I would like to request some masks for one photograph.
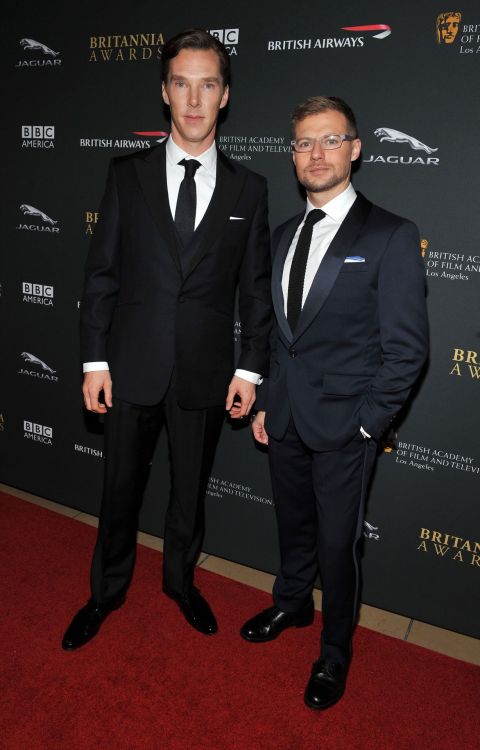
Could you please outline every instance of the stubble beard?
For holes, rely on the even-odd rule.
[[[313,180],[310,180],[308,176],[304,176],[301,182],[302,186],[309,192],[314,193],[320,193],[328,191],[334,188],[343,183],[345,177],[344,175],[340,176],[334,173],[326,182],[319,183]]]

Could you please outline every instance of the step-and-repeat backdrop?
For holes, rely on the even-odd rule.
[[[302,209],[291,160],[289,120],[293,105],[313,94],[339,95],[348,101],[357,114],[363,145],[362,158],[353,184],[373,201],[418,223],[422,239],[420,250],[427,271],[432,351],[427,371],[399,425],[395,450],[381,454],[370,497],[364,531],[364,602],[479,637],[479,619],[474,604],[480,581],[479,489],[480,304],[479,135],[480,6],[473,0],[462,0],[450,7],[439,0],[399,4],[392,0],[352,2],[238,3],[205,2],[164,5],[152,0],[72,4],[26,2],[11,7],[3,40],[3,75],[8,88],[2,120],[6,167],[0,297],[2,316],[0,421],[1,481],[95,514],[99,511],[102,475],[102,421],[82,410],[78,322],[84,260],[97,219],[109,158],[154,145],[169,132],[169,119],[161,101],[159,64],[164,40],[190,25],[208,29],[227,45],[233,66],[231,101],[219,128],[218,145],[227,155],[269,178],[271,228]],[[248,429],[225,424],[208,490],[206,551],[273,573],[279,563],[276,530],[266,455],[254,445]],[[141,529],[161,536],[169,486],[166,439],[161,435],[141,516]],[[236,319],[232,334],[238,340],[242,324]]]

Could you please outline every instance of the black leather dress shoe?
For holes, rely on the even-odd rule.
[[[314,607],[312,599],[303,609],[297,612],[285,612],[274,606],[262,611],[244,624],[240,631],[241,636],[246,640],[253,642],[265,642],[273,640],[284,630],[289,627],[304,627],[312,624],[314,617]]]
[[[312,673],[306,688],[304,698],[306,705],[317,710],[324,710],[334,705],[342,696],[344,692],[346,683],[346,678],[348,669],[346,665],[340,663],[319,659],[313,664]]]
[[[125,601],[125,596],[123,595],[111,602],[102,604],[92,599],[81,609],[77,613],[70,624],[65,633],[62,642],[62,648],[69,651],[77,649],[84,645],[94,637],[98,632],[103,622],[110,613],[122,606]]]
[[[183,595],[178,595],[170,591],[168,588],[164,587],[164,593],[176,602],[188,623],[199,632],[206,635],[213,635],[218,631],[218,627],[216,619],[208,603],[196,588],[192,587],[190,591]]]

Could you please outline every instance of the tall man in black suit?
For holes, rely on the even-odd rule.
[[[63,649],[76,649],[95,636],[106,616],[123,604],[134,566],[137,522],[149,465],[162,423],[167,424],[172,486],[165,524],[163,591],[176,601],[189,624],[204,634],[217,632],[216,617],[193,583],[194,569],[204,535],[204,498],[215,449],[226,409],[234,419],[247,415],[255,399],[256,386],[268,365],[267,344],[271,327],[270,264],[266,180],[220,154],[214,141],[219,111],[228,103],[230,66],[225,46],[202,29],[185,31],[164,44],[162,95],[171,112],[171,134],[167,142],[143,152],[112,160],[98,223],[87,263],[81,317],[82,351],[85,371],[83,391],[86,408],[105,415],[105,477],[98,536],[91,569],[92,598],[75,616],[63,638]],[[235,292],[238,284],[242,333],[241,352],[235,374],[233,368],[233,324]]]
[[[428,346],[424,272],[415,225],[376,206],[355,191],[350,182],[351,163],[359,157],[361,148],[353,111],[338,98],[313,97],[297,107],[293,115],[293,158],[297,175],[307,194],[307,209],[277,228],[273,240],[272,294],[276,319],[269,378],[260,389],[253,429],[257,441],[268,445],[273,490],[279,530],[281,565],[273,590],[274,605],[246,622],[240,634],[251,642],[274,640],[286,627],[310,625],[314,617],[312,591],[317,572],[321,574],[323,594],[323,627],[320,657],[314,664],[304,697],[308,706],[321,710],[334,704],[343,694],[351,652],[351,637],[356,614],[359,566],[357,548],[363,521],[365,495],[376,456],[377,443],[408,396],[426,358]]]

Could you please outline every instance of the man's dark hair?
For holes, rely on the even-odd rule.
[[[224,87],[230,85],[230,78],[231,74],[230,65],[230,58],[225,47],[219,40],[203,29],[193,28],[181,32],[167,41],[163,47],[162,52],[162,80],[165,85],[167,82],[170,64],[170,60],[176,57],[182,49],[203,50],[213,50],[217,55],[219,59],[220,71]]]
[[[303,102],[296,106],[292,114],[291,123],[293,133],[295,136],[295,131],[296,125],[307,117],[330,110],[337,111],[343,114],[347,121],[349,130],[348,134],[354,137],[358,137],[358,130],[355,116],[349,105],[344,101],[337,97],[314,96],[307,99]]]

